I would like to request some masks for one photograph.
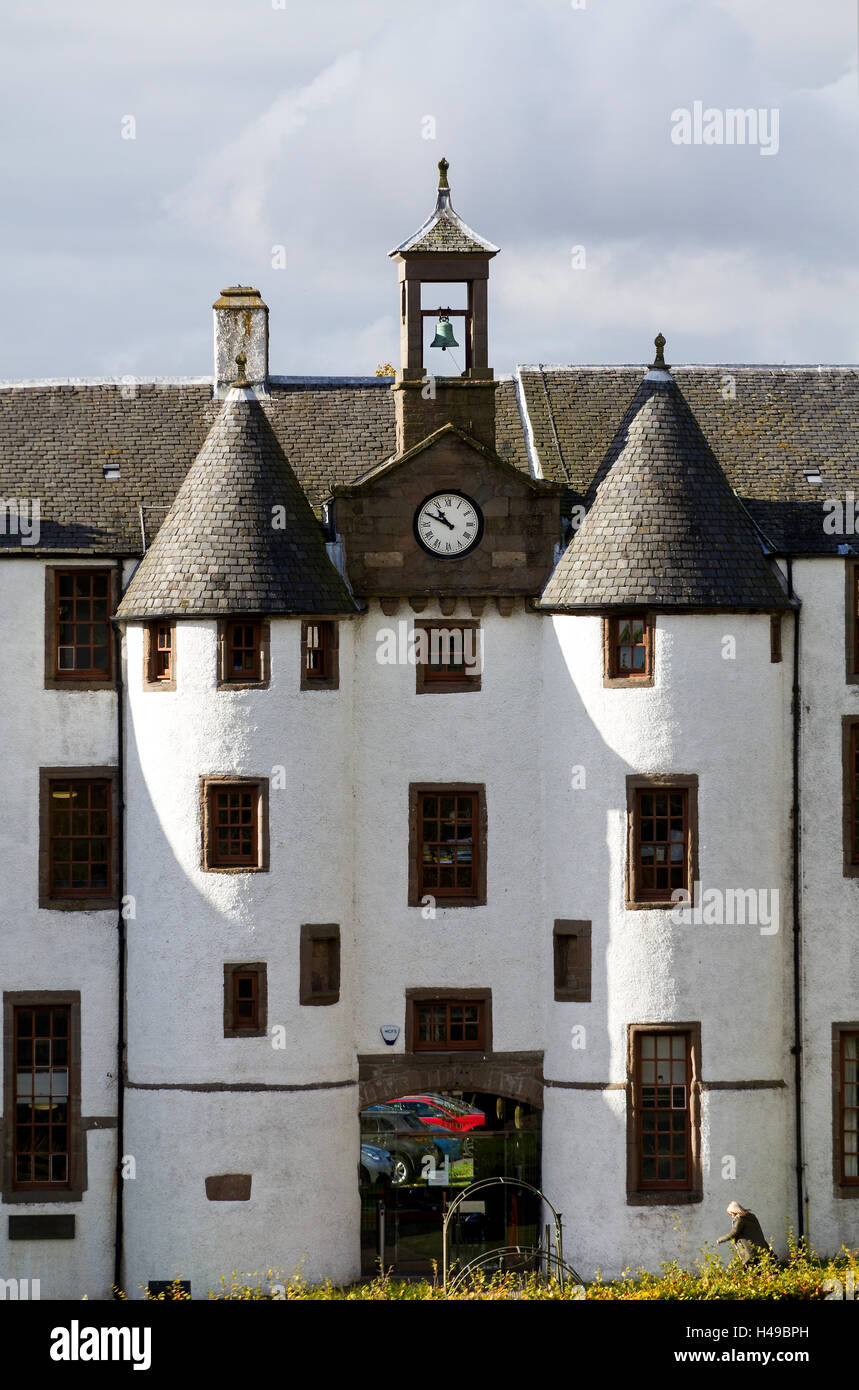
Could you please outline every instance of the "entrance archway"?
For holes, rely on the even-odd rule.
[[[494,1249],[537,1243],[542,1204],[529,1192],[540,1184],[542,1113],[541,1055],[489,1056],[468,1061],[458,1058],[399,1056],[367,1058],[360,1080],[361,1159],[360,1164],[362,1272],[368,1277],[383,1267],[401,1275],[426,1275],[442,1264],[442,1229],[449,1204],[476,1180],[500,1177],[523,1180],[521,1186],[493,1184],[470,1201],[460,1202],[449,1232],[451,1259],[460,1265]]]

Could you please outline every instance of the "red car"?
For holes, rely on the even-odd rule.
[[[401,1096],[387,1103],[386,1109],[398,1110],[414,1114],[428,1126],[447,1130],[451,1132],[463,1133],[485,1125],[485,1116],[483,1112],[453,1097],[429,1094]]]

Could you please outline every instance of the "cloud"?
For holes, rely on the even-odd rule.
[[[303,128],[311,115],[343,99],[354,90],[361,68],[361,55],[356,50],[337,59],[307,85],[280,95],[236,136],[204,160],[186,188],[164,200],[167,218],[179,220],[185,227],[233,252],[237,250],[258,255],[261,245],[274,242],[273,222],[270,217],[269,200],[274,181],[283,175],[282,150],[288,139]]]

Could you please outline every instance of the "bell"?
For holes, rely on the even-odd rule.
[[[437,323],[435,336],[430,346],[434,348],[439,347],[443,350],[449,347],[458,347],[459,345],[455,339],[452,326],[447,316],[442,314]]]

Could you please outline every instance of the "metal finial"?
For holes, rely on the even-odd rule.
[[[656,357],[654,361],[651,365],[652,368],[657,369],[667,370],[666,364],[664,358],[664,348],[667,342],[664,336],[660,331],[654,340],[656,350]]]
[[[235,361],[239,370],[239,375],[235,383],[236,386],[243,387],[248,385],[246,374],[247,358],[244,353],[240,353],[235,357]]]
[[[447,175],[449,164],[446,158],[443,157],[438,163],[439,175],[439,182],[438,186],[439,190],[449,190],[449,185]]]

